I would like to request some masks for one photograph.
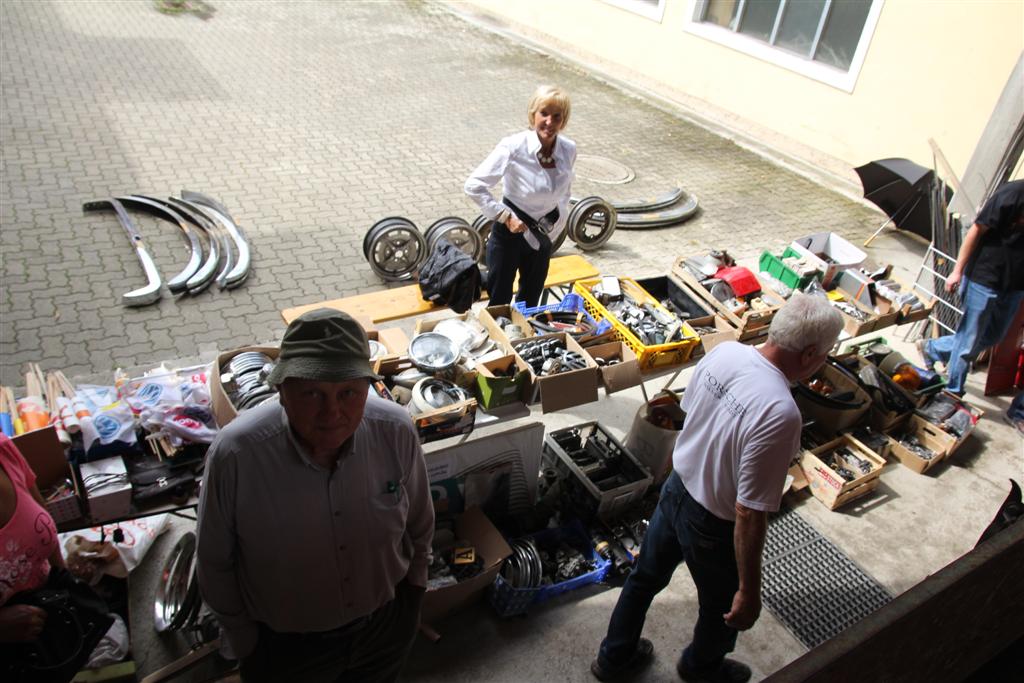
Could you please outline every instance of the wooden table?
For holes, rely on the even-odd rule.
[[[344,311],[355,317],[378,323],[405,318],[444,309],[422,299],[418,283],[331,300],[287,308],[280,312],[286,324],[306,312],[320,308],[331,308]],[[544,285],[546,289],[567,285],[577,280],[595,278],[600,275],[600,271],[580,254],[551,258],[547,277]]]

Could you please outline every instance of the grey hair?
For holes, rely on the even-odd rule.
[[[843,326],[842,316],[824,296],[803,294],[797,291],[775,315],[771,323],[768,334],[768,342],[787,350],[797,352],[801,351],[808,346],[813,345],[818,353],[823,353],[834,345]]]

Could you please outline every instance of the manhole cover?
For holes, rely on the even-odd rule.
[[[635,172],[628,167],[616,161],[604,157],[581,154],[578,153],[574,168],[576,176],[581,179],[600,184],[623,184],[635,179]]]

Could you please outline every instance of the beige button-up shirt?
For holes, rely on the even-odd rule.
[[[315,464],[292,434],[284,409],[275,400],[243,413],[221,432],[208,453],[198,516],[198,575],[202,596],[221,622],[236,656],[246,656],[256,644],[259,621],[280,632],[313,632],[331,630],[372,612],[393,598],[395,586],[405,578],[415,585],[425,587],[433,532],[434,516],[422,450],[409,416],[401,407],[370,394],[363,419],[332,472]]]

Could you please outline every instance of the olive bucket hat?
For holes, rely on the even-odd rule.
[[[361,378],[376,380],[381,378],[371,370],[368,337],[361,325],[348,314],[334,309],[320,308],[303,314],[290,323],[282,339],[278,361],[266,381],[272,385],[278,385],[290,377],[319,381],[338,382]]]

